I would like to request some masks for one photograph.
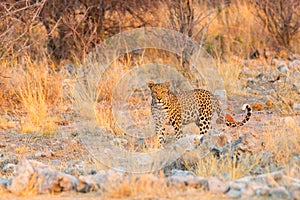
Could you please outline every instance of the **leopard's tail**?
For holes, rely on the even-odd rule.
[[[250,118],[252,114],[252,109],[249,104],[244,104],[242,108],[242,110],[246,110],[246,115],[243,120],[238,122],[233,121],[229,121],[226,117],[226,126],[235,127],[243,126],[247,121],[249,121]]]

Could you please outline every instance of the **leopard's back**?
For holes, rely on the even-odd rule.
[[[204,112],[212,112],[212,95],[209,91],[201,89],[194,89],[196,90],[187,91],[180,93],[174,95],[176,95],[181,106],[182,123],[185,125],[191,123],[195,122],[200,115],[204,114]]]

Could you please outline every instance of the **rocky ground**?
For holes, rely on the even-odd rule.
[[[0,197],[14,198],[30,195],[34,198],[44,197],[51,198],[96,198],[155,199],[159,198],[168,199],[177,199],[222,198],[291,199],[300,199],[300,151],[300,136],[300,55],[292,55],[286,59],[273,59],[270,65],[261,65],[252,61],[244,61],[244,66],[240,74],[240,79],[244,84],[244,92],[229,99],[229,113],[239,113],[234,118],[241,118],[239,109],[243,103],[249,102],[254,109],[252,118],[247,125],[241,128],[220,130],[220,135],[212,133],[204,138],[201,144],[192,147],[172,163],[161,170],[150,173],[136,174],[112,169],[103,163],[89,150],[71,123],[67,126],[61,126],[58,134],[46,136],[38,133],[24,134],[19,134],[17,125],[18,121],[14,116],[1,116],[0,139]],[[234,161],[237,170],[239,163],[248,163],[251,167],[245,165],[245,169],[250,171],[240,173],[244,176],[235,175],[235,170],[218,170],[223,173],[204,174],[199,162],[203,160],[204,155],[216,159],[219,163],[223,158],[227,163],[229,159]],[[108,144],[117,143],[123,148],[130,142],[125,138],[116,137],[110,134],[107,138]],[[288,138],[287,143],[279,141]],[[259,157],[259,162],[253,161]],[[288,153],[285,158],[284,152]]]

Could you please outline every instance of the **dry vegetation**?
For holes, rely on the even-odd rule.
[[[40,133],[44,136],[55,135],[65,126],[74,126],[72,88],[76,80],[83,78],[79,67],[86,62],[86,56],[95,46],[116,33],[139,27],[165,27],[177,30],[193,38],[200,43],[216,61],[219,73],[223,77],[226,90],[231,99],[244,97],[254,98],[244,90],[246,82],[239,76],[246,65],[255,71],[257,65],[268,65],[273,58],[285,58],[292,53],[300,54],[300,2],[285,0],[277,1],[242,0],[224,1],[219,0],[203,1],[184,0],[176,1],[162,0],[158,1],[144,0],[127,1],[123,0],[105,0],[98,4],[94,1],[76,0],[67,1],[53,0],[31,1],[24,0],[18,1],[0,1],[0,134],[20,133],[25,134]],[[275,117],[269,124],[265,125],[270,127],[258,131],[264,145],[264,151],[270,152],[276,169],[282,167],[299,178],[299,165],[297,170],[290,160],[300,152],[300,129],[291,107],[299,96],[292,90],[283,90],[278,92],[274,112],[291,116],[289,121],[281,120]],[[154,49],[148,49],[136,54],[129,53],[115,61],[105,73],[106,80],[101,80],[93,106],[85,114],[95,113],[99,127],[103,126],[117,134],[123,134],[114,124],[111,107],[111,98],[114,86],[132,67],[154,62],[174,65],[184,70],[189,64],[189,57],[182,53],[183,57]],[[233,180],[252,174],[254,168],[264,164],[261,153],[254,157],[247,153],[241,161],[228,156],[222,159],[210,156],[200,159],[196,165],[188,166],[194,174],[205,177],[216,175],[225,180]],[[156,198],[169,198],[182,197],[181,191],[166,185],[153,185],[146,175],[140,179],[133,180],[108,188],[105,194],[107,198]],[[254,61],[260,64],[245,64],[245,60],[252,56],[258,50],[261,56]],[[34,188],[29,187],[24,195],[34,195]],[[133,115],[138,119],[151,114],[145,113]],[[15,154],[22,154],[22,150],[19,146]],[[131,102],[132,106],[142,102]],[[186,198],[190,194],[185,192]],[[73,73],[68,70],[77,71]],[[82,104],[87,102],[76,102]]]

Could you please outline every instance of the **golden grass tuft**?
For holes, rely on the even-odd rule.
[[[158,198],[156,197],[165,198],[171,198],[176,196],[179,195],[180,191],[176,191],[173,186],[173,189],[171,186],[167,186],[163,179],[160,180],[152,175],[150,175],[144,174],[146,175],[137,176],[133,176],[122,182],[121,184],[111,185],[107,188],[107,192],[105,195],[110,198],[122,198],[131,197],[147,199]]]
[[[237,55],[241,57],[247,57],[254,49],[261,48],[265,46],[265,39],[263,32],[263,27],[258,23],[256,18],[254,14],[254,7],[248,2],[250,1],[241,0],[234,3],[230,4],[230,6],[224,8],[211,23],[208,28],[207,33],[207,44],[205,45],[207,50],[212,53],[218,58],[228,59],[227,58],[228,55]],[[200,7],[199,10],[204,9]]]
[[[274,161],[277,165],[282,166],[289,164],[293,156],[299,155],[300,149],[300,131],[299,122],[297,122],[297,118],[295,117],[285,117],[280,120],[276,120],[276,125],[275,123],[276,128],[271,128],[265,132],[261,133],[264,135],[265,146],[265,150],[271,152],[273,157],[274,157]]]
[[[241,81],[239,80],[239,76],[242,68],[242,64],[234,61],[233,59],[228,59],[228,61],[224,62],[219,62],[218,65],[218,71],[222,78],[223,78],[224,84],[226,91],[229,96],[238,93],[236,92],[241,92]]]
[[[21,132],[25,133],[30,132],[36,132],[51,133],[57,128],[56,122],[58,121],[57,112],[61,103],[63,93],[62,92],[62,76],[54,70],[54,66],[48,64],[46,60],[42,62],[32,61],[30,57],[27,56],[21,61],[9,63],[5,62],[1,62],[0,68],[7,72],[8,76],[5,80],[3,89],[4,95],[2,95],[0,101],[2,102],[6,102],[5,107],[2,107],[2,111],[5,113],[12,109],[20,120]]]
[[[48,71],[52,69],[50,69],[43,63],[40,65],[36,63],[28,62],[29,66],[25,73],[23,77],[23,85],[21,85],[17,88],[17,92],[20,98],[20,101],[23,107],[26,114],[24,118],[21,121],[21,130],[23,133],[30,132],[37,132],[50,133],[56,130],[56,124],[59,118],[52,113],[54,107],[58,106],[62,97],[62,83],[59,76],[53,71]]]
[[[209,155],[203,158],[199,159],[199,160],[196,165],[192,171],[198,176],[209,177],[213,176],[217,176],[223,180],[223,181],[232,180],[238,179],[244,177],[244,176],[248,176],[253,169],[260,164],[261,160],[261,156],[259,155],[252,157],[249,153],[242,157],[242,160],[237,160],[236,156],[233,158],[229,155],[220,159],[215,157],[211,154],[209,154]]]

